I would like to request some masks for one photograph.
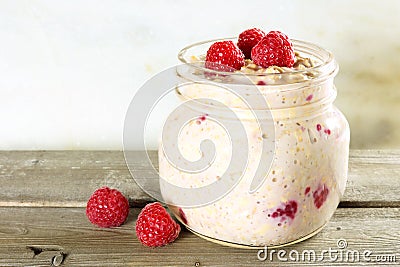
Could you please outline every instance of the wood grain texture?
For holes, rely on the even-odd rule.
[[[257,250],[247,250],[230,248],[208,242],[184,230],[177,241],[165,247],[153,249],[143,247],[135,237],[134,224],[140,209],[132,208],[127,222],[121,227],[110,229],[102,229],[92,226],[86,218],[84,207],[88,198],[95,189],[105,185],[119,189],[128,196],[133,207],[139,207],[153,200],[135,184],[126,166],[122,151],[0,151],[0,180],[2,187],[0,194],[0,266],[329,266],[377,266],[377,255],[388,256],[397,260],[392,263],[380,263],[381,266],[400,265],[400,151],[357,150],[351,152],[349,167],[349,181],[345,196],[331,221],[318,235],[302,243],[285,248],[286,253],[295,248],[300,254],[305,250],[314,250],[319,257],[322,250],[337,249],[337,241],[344,238],[349,246],[341,252],[356,251],[362,254],[366,250],[372,251],[370,263],[361,257],[361,261],[356,263],[343,261],[329,262],[329,255],[325,253],[322,261],[280,262],[275,254],[273,262],[257,260]],[[148,168],[152,168],[141,154],[137,153],[131,167],[137,169],[138,177],[157,183],[157,179]],[[154,151],[150,156],[154,161],[158,160]]]
[[[0,180],[2,187],[0,194],[0,206],[37,206],[60,207],[84,207],[88,198],[95,189],[105,185],[117,188],[129,197],[131,205],[139,207],[153,200],[137,186],[130,174],[121,151],[1,151],[0,156]],[[377,150],[354,150],[350,152],[349,179],[347,189],[341,203],[341,207],[400,207],[400,150],[381,151]],[[135,178],[149,179],[156,183],[158,178],[153,175],[149,170],[151,166],[144,157],[138,157],[132,167],[137,169],[140,177]],[[152,159],[156,161],[157,155],[154,151],[150,155]]]
[[[4,190],[0,193],[0,206],[39,206],[62,207],[84,207],[93,191],[102,186],[107,186],[120,189],[130,200],[132,205],[141,205],[152,200],[149,196],[140,189],[134,181],[127,168],[122,151],[9,151],[2,151],[0,155],[0,181]]]
[[[4,207],[0,209],[1,220],[0,225],[0,266],[49,266],[54,257],[60,255],[65,256],[61,266],[196,266],[196,261],[201,266],[272,266],[306,266],[315,265],[326,266],[329,260],[328,254],[324,256],[324,261],[316,262],[280,262],[275,253],[274,262],[257,260],[257,250],[245,250],[226,247],[206,241],[184,230],[177,241],[165,247],[152,249],[144,247],[137,241],[134,230],[134,224],[140,209],[132,209],[131,213],[126,224],[121,227],[110,229],[100,229],[92,225],[86,220],[84,208],[26,208]],[[302,243],[285,248],[288,254],[291,249],[296,249],[301,253],[305,250],[315,250],[318,257],[323,249],[338,249],[337,241],[344,238],[349,246],[343,250],[358,250],[361,254],[365,250],[372,250],[372,260],[379,254],[394,254],[400,265],[400,208],[348,208],[338,209],[330,223],[316,236]],[[370,265],[375,266],[375,262],[361,261],[357,263],[349,263],[350,266]],[[331,266],[337,266],[345,262],[336,262]]]

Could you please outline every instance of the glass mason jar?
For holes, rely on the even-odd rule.
[[[227,245],[243,247],[280,246],[296,243],[310,237],[320,231],[332,216],[344,192],[347,178],[350,131],[348,123],[343,115],[333,104],[336,97],[334,78],[338,71],[338,66],[331,53],[314,44],[293,40],[294,49],[303,56],[313,59],[314,66],[289,72],[265,73],[220,72],[204,68],[204,62],[192,59],[205,54],[214,40],[195,44],[185,48],[178,54],[184,68],[177,68],[177,74],[182,83],[176,87],[177,96],[182,100],[184,109],[173,115],[173,120],[177,120],[189,113],[196,114],[194,118],[183,125],[171,146],[176,145],[181,156],[192,162],[200,159],[208,152],[215,151],[212,162],[200,171],[182,171],[166,157],[164,138],[159,147],[159,173],[167,182],[185,188],[197,188],[206,186],[224,178],[225,183],[235,180],[232,187],[207,202],[196,205],[182,205],[174,200],[179,193],[160,183],[161,193],[174,214],[188,229],[206,239]],[[212,140],[214,150],[202,150],[200,143],[207,139]],[[194,191],[186,197],[201,198],[215,193]],[[257,187],[250,190],[257,174],[262,178]],[[234,159],[246,164],[232,163]],[[233,129],[235,133],[228,133],[229,129]],[[241,128],[245,133],[238,134]]]

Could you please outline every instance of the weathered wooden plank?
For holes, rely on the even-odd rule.
[[[87,220],[83,208],[48,208],[2,207],[0,213],[0,266],[49,266],[54,257],[58,257],[59,262],[63,259],[62,266],[228,266],[264,266],[268,265],[279,266],[333,266],[346,265],[346,259],[329,262],[329,255],[324,253],[324,261],[313,262],[308,260],[297,262],[291,261],[287,262],[279,261],[276,254],[272,260],[260,261],[257,257],[257,250],[245,250],[226,247],[203,240],[189,232],[184,230],[177,241],[165,247],[152,249],[142,246],[135,237],[134,225],[139,209],[132,209],[127,223],[120,227],[112,229],[101,229],[91,225]],[[398,265],[400,261],[400,208],[343,208],[338,209],[330,223],[316,236],[304,242],[286,248],[287,253],[294,249],[301,254],[305,250],[314,250],[317,256],[321,255],[321,251],[331,248],[344,252],[357,250],[360,254],[367,250],[372,251],[371,260],[375,260],[377,255],[395,255]],[[358,263],[348,262],[348,266],[376,265],[376,262],[368,262],[362,257]],[[348,246],[344,249],[338,249],[337,244],[338,239],[346,239]]]
[[[351,150],[350,153],[348,182],[346,191],[341,203],[342,207],[400,207],[400,150]]]
[[[0,156],[0,180],[3,190],[0,191],[0,206],[38,206],[61,207],[84,207],[88,198],[95,189],[105,185],[119,189],[128,196],[133,206],[141,206],[152,199],[139,188],[133,180],[129,173],[121,151],[1,151]],[[347,189],[341,205],[343,207],[400,207],[400,155],[400,150],[352,150],[349,165],[349,180]],[[149,171],[150,167],[142,157],[134,165],[140,172],[141,178],[148,177],[156,180]],[[156,159],[156,153],[152,152],[151,157]]]
[[[67,207],[83,207],[93,191],[102,186],[107,186],[120,189],[130,200],[132,205],[141,204],[153,200],[138,187],[129,173],[121,151],[9,151],[1,151],[0,156],[0,180],[3,189],[0,195],[0,206],[44,206]]]

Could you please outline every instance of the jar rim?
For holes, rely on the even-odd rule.
[[[288,71],[280,73],[251,73],[218,71],[206,68],[203,64],[200,65],[198,61],[196,62],[190,61],[187,56],[200,56],[198,55],[188,55],[189,51],[195,48],[209,43],[210,45],[215,42],[228,40],[233,41],[237,41],[237,37],[231,37],[227,38],[222,38],[203,41],[194,43],[183,48],[178,54],[178,59],[183,63],[201,71],[227,76],[235,77],[245,75],[249,77],[275,77],[278,75],[306,75],[312,72],[321,74],[317,76],[305,81],[314,81],[324,77],[336,74],[338,67],[333,55],[330,51],[325,49],[318,45],[313,43],[295,39],[291,39],[295,52],[307,52],[317,58],[319,62],[314,66],[305,69]],[[304,82],[304,81],[293,82],[293,83]]]

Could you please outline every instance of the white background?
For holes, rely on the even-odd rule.
[[[0,149],[121,149],[123,122],[128,105],[135,92],[145,81],[158,72],[177,63],[176,55],[181,48],[193,42],[220,37],[234,36],[248,28],[257,27],[267,30],[280,30],[293,38],[307,40],[320,44],[334,53],[341,67],[336,83],[339,93],[336,103],[349,119],[352,131],[352,148],[400,148],[400,17],[400,1],[323,1],[313,0],[291,1],[262,0],[244,1],[232,0],[228,2],[211,0],[193,1],[107,1],[1,0],[0,5]],[[151,136],[151,142],[154,146],[157,140]]]

